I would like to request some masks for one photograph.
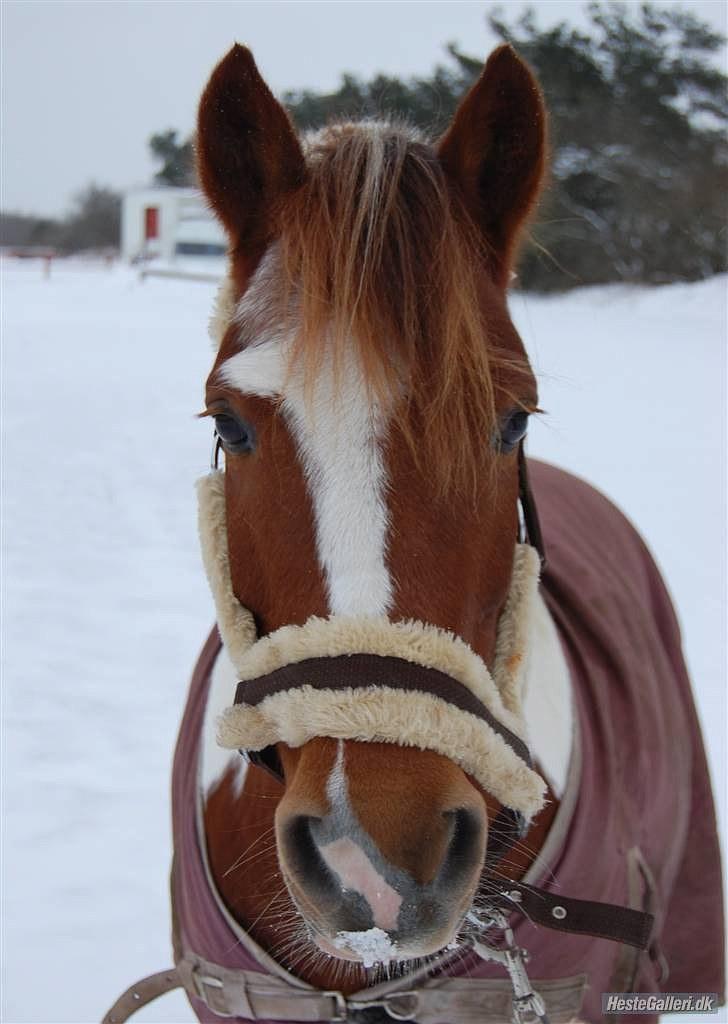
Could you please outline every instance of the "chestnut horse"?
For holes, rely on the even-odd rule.
[[[553,1019],[602,1019],[601,991],[720,990],[719,866],[707,773],[669,601],[640,539],[608,502],[584,484],[548,467],[530,467],[550,556],[541,591],[531,602],[525,646],[504,659],[514,681],[488,722],[510,746],[511,768],[488,774],[500,755],[468,759],[467,711],[453,711],[469,684],[450,657],[496,680],[514,585],[517,538],[538,542],[522,450],[529,416],[538,411],[537,383],[506,305],[519,239],[540,195],[546,160],[546,114],[538,83],[509,46],[495,51],[436,147],[402,124],[369,121],[333,125],[300,141],[246,49],[236,45],[214,71],[200,103],[197,152],[201,185],[230,238],[230,268],[213,322],[217,353],[207,384],[205,415],[212,416],[226,465],[217,479],[222,546],[206,556],[211,579],[217,576],[218,620],[227,649],[212,635],[195,676],[175,763],[175,898],[177,970],[191,952],[223,966],[191,969],[184,983],[199,1019],[376,1020],[508,1020],[511,1000],[491,1002],[521,982],[475,956],[464,930],[494,893],[493,869],[512,904],[531,901],[519,928]],[[228,725],[226,745],[267,749],[251,761],[216,746],[216,719],[232,702],[241,671],[234,650],[240,638],[225,619],[243,609],[244,648],[264,650],[240,687],[243,715],[256,713],[249,680],[265,681],[263,704],[292,695],[270,680],[304,655],[278,658],[283,647],[314,645],[307,671],[328,672],[326,686],[299,683],[268,738],[250,744]],[[460,678],[446,699],[433,683],[411,714],[406,700],[421,684],[349,680],[353,665],[372,672],[375,631],[407,638],[410,667]],[[579,926],[580,902],[569,897],[628,905],[612,935],[605,916]],[[508,805],[528,820],[528,833],[505,848],[500,831]],[[196,921],[207,885],[227,931]],[[198,844],[206,872],[188,873],[183,847]],[[376,728],[341,726],[335,715],[374,715]],[[534,776],[520,750],[526,737],[544,789],[529,789]],[[440,996],[457,991],[453,1004],[422,1001],[419,982]],[[560,930],[538,938],[539,906]],[[648,921],[640,940],[605,941]],[[444,975],[470,975],[459,982],[424,981],[445,963]],[[296,999],[269,1007],[288,978]],[[394,680],[403,656],[381,658]],[[340,645],[347,629],[367,642]],[[332,999],[328,1018],[313,997]],[[531,522],[524,538],[519,497]],[[251,969],[271,976],[261,990]],[[543,1003],[521,1005],[543,1015]]]
[[[536,382],[506,308],[505,292],[520,231],[538,197],[545,164],[545,115],[541,94],[529,71],[508,47],[497,51],[436,151],[402,125],[367,123],[331,127],[301,144],[244,49],[235,48],[216,69],[201,101],[198,128],[199,173],[204,190],[231,238],[232,299],[237,306],[208,379],[206,401],[226,453],[225,485],[231,577],[235,596],[254,613],[259,635],[318,616],[366,614],[435,624],[464,639],[488,666],[493,661],[498,620],[506,599],[518,526],[518,444],[538,403]],[[478,889],[494,800],[442,754],[396,745],[317,738],[295,749],[278,745],[286,787],[234,757],[218,778],[219,754],[206,767],[205,829],[212,872],[223,898],[258,942],[316,986],[351,992],[366,981],[355,955],[332,945],[338,933],[356,929],[361,920],[392,930],[405,900],[414,910],[397,929],[398,958],[421,957],[450,943]],[[289,328],[295,337],[292,358],[304,361],[312,394],[298,408],[269,344]],[[325,338],[339,363],[330,386],[346,392],[337,406],[316,382],[324,372]],[[569,754],[570,706],[563,700],[555,775],[562,777]],[[533,824],[528,847],[536,848],[558,804],[553,795]],[[234,687],[218,666],[210,709],[229,703]],[[322,859],[328,869],[325,886],[345,885],[344,900],[329,901],[311,861]],[[305,850],[295,825],[311,819],[319,824],[312,848]],[[522,872],[530,855],[525,847],[510,854],[510,870]],[[213,715],[208,715],[206,755],[214,745]],[[284,309],[300,297],[291,326]]]

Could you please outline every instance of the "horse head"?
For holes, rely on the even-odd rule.
[[[455,709],[437,688],[443,676],[487,704],[493,690],[494,717],[508,735],[519,734],[517,666],[524,652],[505,647],[503,623],[514,589],[519,521],[519,455],[529,416],[537,407],[537,386],[505,303],[518,241],[539,194],[545,162],[545,110],[532,73],[507,45],[494,52],[437,146],[402,124],[371,121],[333,125],[301,140],[264,82],[248,50],[236,45],[215,69],[202,97],[198,126],[198,166],[203,189],[230,238],[230,274],[218,302],[218,346],[205,400],[226,457],[220,504],[231,593],[256,637],[242,686],[298,663],[325,673],[325,685],[278,689],[228,722],[230,746],[236,746],[235,721],[258,733],[284,783],[274,817],[276,858],[288,891],[318,948],[332,955],[364,961],[424,957],[452,941],[478,890],[496,818],[519,784],[525,815],[538,806],[526,768],[505,757],[493,772],[493,786],[470,749],[471,709]],[[430,688],[398,682],[402,662],[438,676]],[[492,680],[511,671],[512,692],[498,692]]]

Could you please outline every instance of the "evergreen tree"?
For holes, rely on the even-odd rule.
[[[551,119],[552,175],[539,218],[521,263],[520,276],[523,286],[546,290],[613,281],[659,282],[707,277],[726,268],[726,237],[728,148],[725,133],[728,110],[725,76],[711,61],[726,41],[685,10],[592,3],[588,8],[590,27],[583,32],[563,23],[541,30],[531,9],[510,25],[498,9],[488,18],[491,29],[529,61],[542,83]],[[332,118],[400,113],[436,137],[452,115],[459,99],[482,71],[483,57],[468,56],[449,46],[454,68],[438,67],[429,79],[396,80],[380,76],[368,83],[346,75],[335,94],[289,93],[285,100],[300,127],[315,127]]]
[[[430,78],[404,81],[390,76],[378,75],[368,83],[348,74],[343,76],[339,90],[330,94],[317,94],[310,91],[290,91],[282,98],[298,127],[303,130],[317,128],[335,119],[347,118],[352,119],[388,116],[403,118],[421,128],[434,137],[445,127],[463,93],[464,81],[468,76],[459,71],[437,66]]]
[[[162,185],[173,186],[190,186],[195,184],[194,162],[192,140],[177,141],[177,130],[169,129],[167,131],[155,134],[149,139],[149,145],[154,158],[162,164],[161,168],[155,175],[155,182]]]
[[[726,40],[683,9],[592,2],[587,29],[577,29],[564,22],[543,30],[530,9],[510,23],[498,8],[488,18],[491,29],[529,61],[542,84],[550,113],[552,165],[550,183],[519,268],[523,287],[550,290],[611,281],[654,282],[701,279],[726,269],[726,221],[728,214],[727,76],[715,64]],[[286,93],[285,102],[300,129],[316,128],[336,118],[402,116],[436,139],[451,118],[460,99],[482,70],[484,55],[469,55],[449,46],[449,64],[437,67],[429,77],[404,80],[380,74],[367,82],[347,73],[335,93],[321,94],[308,90]],[[156,179],[171,184],[189,184],[193,179],[192,145],[169,130],[151,138],[152,150],[163,165]]]
[[[547,289],[608,281],[659,282],[702,279],[726,268],[725,238],[728,155],[725,132],[728,110],[725,75],[710,61],[726,41],[682,9],[663,10],[646,3],[638,9],[594,3],[589,6],[590,32],[580,32],[564,24],[540,31],[530,10],[511,26],[496,12],[489,18],[492,29],[530,61],[542,84],[551,116],[552,179],[534,235],[536,244],[525,253],[520,273],[525,286]],[[464,74],[473,76],[481,63],[452,51]]]

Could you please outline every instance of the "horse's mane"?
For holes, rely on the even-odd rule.
[[[285,279],[296,295],[297,337],[293,355],[302,360],[309,380],[316,371],[327,344],[332,346],[336,368],[345,349],[355,345],[367,384],[376,397],[406,396],[395,404],[395,425],[444,491],[467,486],[487,458],[495,423],[494,352],[487,340],[479,281],[483,274],[482,243],[462,210],[431,146],[411,128],[389,122],[365,122],[333,125],[307,138],[308,181],[280,209],[279,240]]]

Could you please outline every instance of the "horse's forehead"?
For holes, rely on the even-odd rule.
[[[221,287],[217,305],[220,323],[215,327],[220,339],[218,356],[210,380],[226,385],[243,394],[284,399],[289,418],[295,420],[296,429],[315,429],[316,422],[328,414],[334,421],[326,425],[328,432],[343,433],[344,428],[376,432],[383,415],[381,400],[375,403],[353,346],[337,353],[335,359],[329,346],[322,345],[322,356],[311,379],[307,379],[301,359],[290,359],[296,332],[296,296],[286,294],[280,251],[276,242],[264,254],[243,295],[235,302],[233,280],[228,277]]]
[[[210,325],[210,335],[218,353],[208,383],[226,385],[243,394],[275,398],[282,396],[287,377],[287,366],[291,340],[290,327],[284,326],[280,298],[280,256],[275,243],[265,253],[241,297],[236,298],[236,285],[231,273],[223,280],[219,288]]]
[[[217,292],[209,325],[209,334],[217,356],[209,380],[215,381],[221,368],[238,356],[234,365],[242,370],[250,365],[251,376],[245,388],[241,386],[244,376],[236,373],[236,380],[228,383],[246,393],[268,395],[282,390],[278,385],[286,376],[286,360],[297,325],[294,292],[287,290],[279,243],[273,242],[267,249],[241,295],[231,270],[223,279]],[[479,281],[478,296],[485,320],[501,348],[515,350],[519,360],[525,356],[520,338],[512,322],[506,300],[486,274]],[[270,375],[269,387],[259,374],[262,368]],[[518,370],[522,375],[527,363]],[[250,356],[242,355],[250,350]]]
[[[262,333],[269,333],[280,320],[283,278],[279,245],[274,242],[266,250],[246,284],[241,295],[232,264],[228,269],[218,287],[208,328],[208,332],[214,349],[218,356],[217,362],[241,348],[253,344]]]
[[[286,383],[286,355],[284,338],[267,337],[263,341],[245,348],[230,356],[218,366],[215,376],[220,382],[243,394],[268,398],[277,398],[282,397]]]

